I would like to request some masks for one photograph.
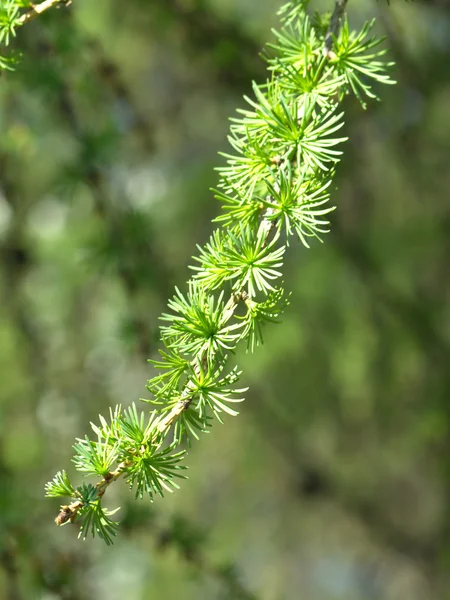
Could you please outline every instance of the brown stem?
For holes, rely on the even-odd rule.
[[[333,47],[334,39],[338,37],[341,27],[342,20],[343,18],[348,0],[336,0],[334,10],[330,22],[329,28],[326,36],[325,41],[323,52],[324,56],[328,56],[329,58]]]
[[[21,16],[18,21],[20,26],[35,18],[44,12],[53,7],[64,4],[67,5],[71,3],[71,0],[46,0],[36,5],[32,5],[32,9]]]

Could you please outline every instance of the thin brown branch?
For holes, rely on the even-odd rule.
[[[70,4],[72,0],[46,0],[38,4],[32,6],[31,10],[23,14],[19,19],[19,25],[22,25],[35,18],[44,12],[53,7],[60,5],[66,5]]]
[[[336,0],[334,10],[330,21],[330,25],[326,36],[325,41],[323,52],[324,56],[329,56],[332,51],[334,40],[339,35],[346,7],[348,0]]]

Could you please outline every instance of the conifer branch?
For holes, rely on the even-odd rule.
[[[305,247],[328,231],[328,191],[341,152],[338,148],[346,138],[336,136],[344,123],[337,106],[351,90],[364,105],[364,96],[375,97],[371,82],[392,83],[386,72],[387,65],[376,59],[385,52],[374,50],[380,40],[370,37],[371,24],[367,24],[359,34],[350,33],[346,20],[335,39],[334,53],[323,56],[327,33],[320,24],[310,20],[306,12],[307,0],[291,0],[280,9],[283,26],[271,48],[276,54],[267,58],[273,76],[263,86],[253,85],[254,98],[246,98],[249,107],[232,120],[229,139],[235,154],[226,155],[227,165],[219,169],[220,179],[216,197],[223,204],[223,213],[217,220],[221,225],[195,258],[194,272],[185,295],[178,289],[169,304],[170,312],[162,315],[161,337],[165,347],[159,360],[150,360],[160,373],[147,383],[153,409],[147,418],[133,406],[123,411],[120,406],[111,411],[109,422],[100,416],[100,426],[90,424],[98,440],[78,439],[75,448],[75,467],[84,474],[102,476],[99,482],[74,489],[65,471],[59,472],[46,487],[48,497],[71,496],[72,502],[63,506],[55,521],[59,525],[76,521],[81,523],[81,536],[98,535],[111,544],[117,525],[102,506],[102,499],[108,487],[122,475],[135,490],[136,497],[161,495],[178,487],[173,479],[183,476],[185,451],[176,450],[183,440],[198,439],[200,433],[208,430],[214,417],[221,421],[223,413],[238,414],[229,404],[241,402],[244,389],[234,388],[241,374],[237,367],[229,364],[238,343],[244,340],[251,351],[262,342],[262,330],[265,323],[276,321],[288,303],[281,285],[275,283],[280,279],[284,253],[292,236],[298,237]]]

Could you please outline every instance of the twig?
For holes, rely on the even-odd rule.
[[[336,0],[335,6],[330,22],[329,28],[325,39],[325,43],[323,51],[323,55],[330,57],[332,51],[334,40],[339,34],[341,27],[342,18],[343,18],[348,0]]]
[[[21,16],[18,21],[20,26],[35,18],[44,12],[51,8],[62,4],[67,5],[71,3],[71,0],[46,0],[36,5],[32,5],[32,9]]]

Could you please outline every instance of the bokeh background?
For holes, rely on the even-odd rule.
[[[195,244],[207,240],[220,207],[208,189],[216,184],[217,151],[226,150],[228,121],[255,80],[264,81],[265,67],[258,55],[276,21],[277,0],[74,0],[70,7],[50,11],[18,32],[16,47],[24,53],[16,71],[0,76],[0,598],[7,600],[157,599],[216,600],[443,600],[450,598],[450,201],[450,4],[444,0],[422,2],[350,0],[349,15],[354,28],[376,15],[378,32],[386,35],[398,85],[378,90],[383,100],[364,111],[350,98],[345,102],[347,145],[337,174],[331,234],[308,250],[294,243],[287,258],[285,283],[294,294],[282,323],[266,330],[265,345],[253,355],[240,354],[244,385],[251,386],[239,416],[217,425],[189,450],[189,476],[179,492],[153,503],[137,501],[122,482],[108,490],[109,507],[120,505],[121,531],[112,549],[97,540],[78,541],[76,526],[55,527],[58,500],[44,500],[43,485],[61,468],[71,469],[71,444],[89,431],[89,422],[118,402],[126,406],[146,394],[145,382],[153,373],[146,360],[158,353],[158,317],[176,285],[184,285]],[[313,6],[332,9],[331,0]]]

